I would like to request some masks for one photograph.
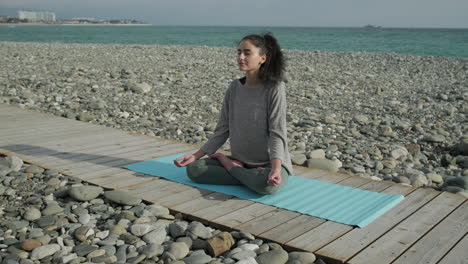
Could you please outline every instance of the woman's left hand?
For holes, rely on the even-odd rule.
[[[281,171],[277,171],[271,170],[269,174],[268,179],[267,181],[268,185],[275,186],[280,184],[281,182]]]

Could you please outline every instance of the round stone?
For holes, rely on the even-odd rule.
[[[38,219],[42,217],[40,210],[34,207],[31,207],[27,208],[23,216],[24,219],[29,221],[33,221]]]
[[[260,255],[255,258],[258,264],[283,264],[287,262],[288,258],[289,257],[287,252],[281,249],[274,249],[276,250],[269,251]]]
[[[77,228],[74,233],[75,238],[79,240],[80,241],[84,241],[86,240],[93,235],[94,235],[94,231],[92,227],[88,226],[83,226],[78,228]]]
[[[131,194],[127,191],[121,190],[114,190],[112,191],[108,191],[104,193],[104,197],[113,202],[124,205],[137,205],[142,202],[141,198],[139,198]]]
[[[25,170],[26,173],[41,174],[44,172],[44,169],[35,165],[30,165],[32,166],[28,166]]]
[[[166,229],[164,228],[159,228],[157,229],[152,231],[148,233],[143,236],[143,240],[149,244],[161,244],[165,241],[167,234]]]
[[[319,169],[333,172],[337,172],[339,168],[336,163],[330,160],[324,159],[310,159],[308,160],[307,161],[307,166],[308,168]]]
[[[314,264],[316,257],[313,253],[307,252],[291,252],[288,254],[289,256],[288,262],[297,261],[302,264]]]
[[[174,242],[169,246],[168,253],[169,253],[174,256],[177,260],[183,259],[189,253],[189,249],[187,245],[185,243],[181,242]]]
[[[189,257],[184,258],[183,261],[186,264],[204,264],[209,263],[212,259],[210,256],[206,255],[204,251],[202,250],[198,250],[193,252],[192,252]]]
[[[21,242],[21,247],[23,250],[30,251],[41,246],[42,245],[40,241],[33,239],[26,239]]]
[[[112,234],[119,235],[123,234],[127,232],[125,228],[121,225],[118,224],[113,226],[110,229],[110,233]]]
[[[88,201],[92,200],[96,198],[103,192],[103,188],[96,186],[85,185],[83,186],[74,186],[70,188],[69,193],[70,197],[71,197],[76,200],[81,201]]]
[[[54,254],[58,251],[60,250],[60,246],[57,244],[49,244],[51,245],[46,245],[35,248],[32,252],[30,258],[33,260],[40,260],[48,256],[50,256]]]
[[[154,229],[154,226],[151,224],[133,224],[130,229],[131,233],[135,235],[136,236],[140,237],[148,233]]]
[[[309,153],[309,158],[312,159],[325,159],[325,151],[322,149],[316,149],[318,150],[314,150]]]

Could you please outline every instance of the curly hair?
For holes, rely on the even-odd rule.
[[[275,87],[283,80],[284,76],[285,66],[286,68],[284,57],[279,44],[276,38],[269,32],[262,35],[256,34],[248,35],[242,38],[239,42],[239,45],[242,41],[249,40],[254,45],[260,49],[260,55],[266,55],[266,60],[261,66],[258,73],[258,78],[264,82],[267,87]]]

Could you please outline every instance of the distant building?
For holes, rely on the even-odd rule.
[[[76,20],[91,21],[95,21],[96,19],[92,17],[77,17],[70,19],[72,20]]]
[[[56,21],[56,17],[54,12],[43,12],[23,11],[18,11],[18,15],[19,19],[23,19],[28,21],[31,22],[52,22]]]

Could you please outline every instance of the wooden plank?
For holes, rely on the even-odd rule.
[[[191,213],[191,216],[197,219],[202,219],[211,221],[212,219],[217,218],[247,206],[253,204],[254,202],[248,200],[244,200],[236,198],[232,198],[223,202],[218,203],[212,206],[204,208],[200,210],[195,211]]]
[[[86,131],[109,130],[108,128],[101,126],[97,126],[85,127],[78,122],[73,124],[69,124],[61,122],[54,120],[54,122],[42,122],[40,127],[32,125],[21,127],[17,126],[11,129],[2,131],[6,136],[2,137],[2,142],[7,140],[14,141],[24,137],[36,136],[41,135],[54,135],[65,134],[71,131],[82,131],[80,132]]]
[[[140,141],[138,138],[134,138],[133,141],[114,144],[115,145],[108,145],[104,147],[100,146],[90,146],[90,148],[82,150],[82,153],[73,153],[61,155],[55,156],[56,161],[52,162],[52,159],[47,159],[47,162],[53,166],[59,168],[63,166],[67,166],[67,168],[71,169],[78,166],[82,166],[83,163],[87,163],[100,164],[113,159],[118,158],[124,158],[132,153],[136,151],[140,151],[151,148],[158,149],[156,148],[161,148],[168,143],[155,141],[155,142]]]
[[[114,129],[112,129],[104,126],[87,124],[76,121],[64,122],[57,120],[51,121],[43,121],[37,124],[29,124],[25,125],[22,121],[17,124],[12,124],[12,128],[4,129],[0,130],[2,134],[7,135],[7,140],[14,140],[20,137],[25,137],[34,135],[39,134],[54,133],[58,134],[60,133],[64,133],[67,131],[95,131],[102,130],[110,132]]]
[[[444,192],[431,201],[409,217],[399,224],[348,261],[350,263],[389,263],[393,261],[416,241],[448,214],[450,213],[466,199],[459,195]]]
[[[308,251],[313,252],[353,229],[351,226],[346,225],[330,221],[326,221],[318,226],[286,243],[285,242],[284,248],[288,250],[297,251]]]
[[[125,179],[128,177],[133,177],[150,178],[144,174],[139,173],[132,171],[131,171],[124,169],[120,169],[119,171],[112,173],[105,174],[94,177],[87,178],[86,182],[91,182],[91,183],[104,186],[104,184],[111,182],[117,182],[120,180]]]
[[[394,183],[389,181],[370,181],[370,182],[361,188],[360,189],[372,191],[376,192],[380,192],[388,188],[393,185],[394,185]]]
[[[382,191],[382,193],[389,194],[400,194],[404,196],[406,196],[408,195],[417,189],[416,187],[403,185],[401,184],[395,184]]]
[[[303,234],[325,222],[327,220],[307,215],[301,215],[263,233],[259,234],[259,237],[273,241],[278,243],[283,244]]]
[[[56,159],[57,161],[70,159],[78,155],[83,154],[82,152],[88,150],[114,148],[137,141],[139,141],[137,137],[118,135],[111,135],[107,134],[97,134],[93,137],[72,142],[62,143],[54,143],[44,147],[37,147],[32,149],[20,150],[21,151],[16,150],[15,152],[25,155],[32,156],[40,156],[35,159],[40,162],[46,161],[51,163],[51,160]]]
[[[55,157],[49,159],[45,159],[41,160],[42,163],[55,168],[62,171],[73,171],[76,169],[77,171],[85,169],[90,169],[94,167],[99,165],[107,167],[113,167],[105,165],[110,162],[117,161],[123,162],[127,164],[138,162],[137,160],[131,160],[120,157],[98,156],[93,156],[93,154],[80,154],[80,155],[64,161],[62,159]],[[134,152],[142,152],[141,148],[137,150],[133,149]],[[74,160],[74,158],[80,159],[82,160]],[[102,168],[101,166],[96,168]],[[133,150],[128,150],[131,152]]]
[[[5,131],[10,131],[14,129],[20,130],[29,128],[42,129],[50,127],[58,127],[60,124],[68,126],[72,124],[78,127],[82,127],[96,125],[66,118],[63,118],[55,116],[39,116],[34,113],[23,114],[14,113],[15,116],[11,118],[2,117],[3,124],[6,124],[2,127],[6,129]]]
[[[338,184],[351,187],[358,187],[368,183],[372,180],[361,177],[352,176],[350,177],[338,182],[335,183]]]
[[[144,192],[134,193],[146,200],[151,201],[157,201],[157,200],[167,196],[189,190],[194,187],[192,187],[178,183],[169,181],[169,183],[161,187],[155,188],[151,190]],[[131,191],[134,192],[136,191]]]
[[[253,219],[235,227],[237,229],[243,231],[248,232],[254,235],[258,235],[267,231],[284,223],[301,215],[296,212],[285,210],[280,209],[276,209],[259,217]]]
[[[301,173],[300,177],[311,179],[318,180],[330,183],[336,183],[340,181],[342,181],[352,176],[350,175],[338,174],[327,171],[316,169],[310,169],[304,173]]]
[[[235,211],[233,211],[227,214],[217,218],[211,219],[211,221],[219,225],[232,227],[237,226],[253,219],[260,216],[275,210],[275,207],[257,203],[254,203]]]
[[[302,215],[296,219],[293,219],[284,223],[259,235],[261,237],[283,244],[315,228],[326,221],[326,220],[311,216],[307,215]],[[370,179],[366,179],[361,177],[349,177],[335,184],[339,184],[351,187],[357,187],[361,186],[370,182]]]
[[[188,150],[186,146],[180,147],[171,145],[172,148],[168,149],[161,150],[155,149],[145,149],[141,151],[133,152],[131,154],[128,158],[116,158],[108,162],[104,162],[96,165],[91,165],[87,164],[81,167],[76,168],[72,169],[68,169],[67,166],[58,167],[61,171],[69,172],[69,174],[76,175],[82,172],[93,170],[99,170],[106,169],[112,167],[121,167],[130,164],[146,160],[178,153],[183,152]],[[136,157],[140,158],[140,160],[132,159]]]
[[[17,136],[24,135],[24,136],[33,134],[34,132],[39,133],[50,131],[52,130],[64,128],[71,129],[70,124],[65,123],[60,120],[55,119],[51,120],[43,120],[37,119],[29,121],[21,119],[16,122],[7,121],[2,118],[2,128],[0,129],[0,133],[8,138]]]
[[[416,264],[431,263],[435,263],[443,257],[468,231],[468,201],[466,201],[428,233],[418,241],[396,260],[393,264],[401,264],[412,263]]]
[[[353,256],[359,252],[399,223],[401,221],[412,214],[439,194],[438,192],[430,189],[418,189],[410,194],[402,201],[400,203],[364,228],[356,228],[314,253],[322,258],[328,263],[344,263]]]
[[[82,143],[81,141],[69,143],[73,145],[65,145],[59,144],[59,146],[52,145],[49,147],[51,151],[45,152],[34,152],[31,154],[36,155],[40,154],[43,155],[48,155],[42,158],[38,158],[39,161],[43,161],[52,159],[64,160],[71,159],[80,155],[86,152],[97,151],[95,150],[102,151],[107,150],[113,148],[120,147],[133,144],[135,142],[140,142],[140,139],[138,137],[126,135],[118,135],[114,136],[108,135],[109,139],[99,137],[97,138],[83,139]],[[143,142],[151,143],[152,142],[161,142],[159,141],[155,141],[143,140]],[[100,135],[105,137],[105,135]]]
[[[155,179],[147,184],[143,185],[138,185],[127,188],[125,189],[134,194],[137,195],[148,192],[152,192],[162,190],[165,188],[174,184],[174,182],[159,178],[155,178]]]
[[[301,250],[313,252],[321,248],[340,237],[349,232],[354,228],[351,226],[329,221],[328,221],[286,243],[285,247],[291,250]],[[375,184],[375,181],[373,181],[358,187],[361,189],[375,191],[383,189],[377,184]],[[399,186],[395,186],[395,191],[398,190]]]
[[[206,195],[213,193],[213,191],[206,190],[204,189],[200,189],[193,187],[189,189],[188,190],[177,193],[170,195],[165,196],[155,200],[151,200],[151,202],[154,202],[162,205],[166,207],[172,207],[185,202],[190,201],[191,201],[200,197]]]
[[[154,181],[158,179],[154,177],[144,177],[132,175],[130,175],[124,178],[120,178],[113,181],[107,182],[101,185],[101,186],[112,189],[126,189],[131,188],[136,186],[145,185]]]
[[[193,147],[187,144],[186,144],[166,144],[161,146],[162,149],[164,146],[164,151],[149,152],[150,155],[146,155],[138,156],[138,158],[141,158],[141,161],[144,161],[172,154],[179,153],[180,149],[184,150],[184,146],[189,148]],[[106,167],[104,168],[100,167],[94,170],[91,170],[87,168],[80,171],[75,172],[80,174],[80,178],[85,179],[93,177],[99,177],[107,174],[116,173],[120,173],[123,171],[127,171],[127,169],[116,167]],[[166,143],[171,141],[164,140],[165,141],[160,141]],[[174,152],[176,153],[169,153]]]
[[[144,174],[139,173],[132,171],[125,170],[121,170],[120,173],[116,173],[104,175],[100,177],[89,178],[85,181],[104,187],[112,189],[121,189],[133,187],[138,185],[147,183],[159,178],[155,177],[151,177]]]
[[[16,152],[29,150],[40,147],[59,148],[66,148],[71,148],[76,147],[77,142],[84,141],[85,142],[90,141],[99,142],[105,139],[113,141],[117,139],[129,138],[127,134],[124,134],[120,131],[115,130],[104,133],[95,133],[78,137],[69,138],[65,139],[49,141],[36,143],[35,145],[30,145],[20,144],[10,145],[10,150]]]
[[[468,263],[468,235],[465,233],[464,237],[460,240],[454,248],[437,264],[464,264]]]
[[[204,209],[225,201],[231,199],[233,196],[222,193],[218,193],[214,193],[208,194],[193,200],[183,203],[179,204],[175,206],[171,207],[171,209],[181,213],[190,215],[192,213],[196,211]]]
[[[46,118],[38,116],[34,114],[29,114],[21,115],[15,112],[15,116],[11,118],[6,118],[2,117],[2,122],[5,126],[2,126],[2,130],[6,131],[10,131],[19,130],[30,128],[43,129],[49,127],[57,126],[59,124],[63,124],[70,125],[71,121],[72,122],[80,123],[77,125],[83,124],[83,123],[75,120],[73,121],[65,118],[51,117],[46,117]]]
[[[271,206],[262,204],[258,204],[256,203],[241,209],[242,210],[225,215],[216,219],[212,219],[211,221],[220,226],[229,226],[231,227],[242,224],[249,221],[253,221],[250,223],[255,223],[258,221],[263,221],[262,219],[256,220],[254,218],[260,217],[264,214],[275,210],[275,208]],[[344,177],[341,175],[336,176],[331,174],[328,172],[320,170],[312,170],[308,169],[306,173],[302,175],[311,178],[318,178],[323,177],[324,181],[333,182],[337,182],[345,179],[349,176]],[[290,216],[290,211],[282,209],[278,209],[275,214],[282,216]],[[271,223],[275,225],[273,227],[277,226],[281,224],[277,220],[281,220],[284,222],[289,220],[292,218],[282,217],[278,217],[275,222],[274,219]],[[272,225],[268,223],[264,223],[266,227]],[[255,212],[251,212],[252,208],[254,208]],[[245,228],[249,228],[246,223]],[[260,234],[259,232],[254,234]],[[262,230],[263,232],[267,230]]]
[[[88,170],[90,171],[80,173],[80,178],[84,179],[85,180],[93,178],[99,178],[104,177],[109,175],[120,174],[126,172],[132,172],[134,171],[130,171],[124,168],[118,167],[113,167],[109,168],[101,170]]]
[[[302,176],[300,175],[308,172],[309,172],[310,169],[302,166],[299,166],[293,165],[293,175],[296,176]]]
[[[83,132],[77,131],[70,131],[69,133],[61,134],[38,134],[30,136],[21,136],[16,139],[12,140],[8,139],[4,139],[3,143],[0,143],[3,148],[8,148],[14,151],[24,149],[30,149],[39,146],[46,146],[46,143],[60,140],[64,140],[85,135],[89,135],[99,133],[99,132],[103,133],[103,131],[95,130]]]
[[[71,130],[66,132],[50,133],[35,134],[34,136],[24,136],[22,135],[12,139],[5,139],[1,142],[11,143],[10,144],[19,142],[20,143],[24,145],[28,144],[29,145],[40,143],[42,144],[47,141],[52,141],[61,139],[65,139],[74,137],[79,136],[92,134],[101,131],[106,132],[102,129],[95,129],[97,130],[93,130],[75,131]]]

